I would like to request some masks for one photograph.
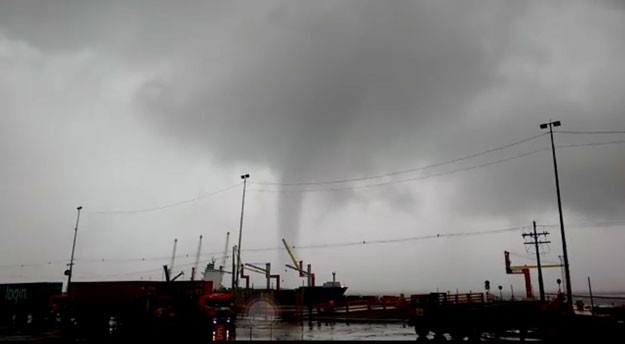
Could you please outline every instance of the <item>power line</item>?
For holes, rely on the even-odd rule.
[[[365,240],[349,242],[328,244],[317,244],[297,246],[292,246],[293,248],[302,249],[312,249],[327,248],[342,247],[357,246],[381,244],[398,243],[409,241],[413,241],[433,239],[444,238],[464,237],[473,236],[495,234],[526,229],[530,226],[521,226],[502,229],[488,230],[468,232],[435,234],[412,237],[391,239]],[[92,275],[92,277],[113,277],[126,275],[141,274],[153,272],[155,273],[160,271],[162,269],[153,269],[145,271],[131,272],[108,275]],[[283,247],[273,247],[269,248],[253,248],[241,250],[244,252],[251,252],[274,251],[283,250]],[[192,262],[190,263],[181,264],[177,267],[194,265],[196,263]],[[201,262],[207,262],[211,260],[204,260]]]
[[[466,160],[490,153],[508,148],[530,141],[547,134],[546,132],[541,134],[537,135],[508,144],[469,155],[447,161],[419,167],[397,171],[384,174],[345,179],[314,182],[251,182],[251,184],[264,185],[279,185],[284,186],[307,185],[318,185],[335,184],[375,179],[394,176],[442,166]]]
[[[95,258],[79,259],[75,259],[79,262],[86,263],[128,263],[148,261],[161,261],[170,260],[172,256],[158,256],[160,257],[155,257],[123,258]],[[214,257],[215,254],[220,254],[223,252],[208,252],[201,255],[205,257],[210,255],[212,258],[203,260],[201,261],[209,261],[213,258],[217,259],[223,258],[223,256]],[[188,253],[183,255],[178,255],[173,258],[178,259],[192,258]],[[228,258],[229,256],[225,256]]]
[[[43,266],[48,265],[62,265],[67,264],[67,261],[63,260],[65,261],[52,261],[37,263],[17,264],[4,264],[0,265],[0,268],[26,268]]]
[[[420,236],[389,239],[367,240],[362,240],[349,242],[326,244],[316,244],[297,246],[292,245],[292,248],[303,249],[315,249],[356,246],[395,243],[442,238],[469,237],[474,236],[497,234],[513,231],[528,229],[531,227],[527,225],[526,226],[514,227],[500,229],[452,233],[432,234]],[[142,257],[138,258],[105,258],[77,259],[77,261],[85,263],[92,262],[90,263],[101,262],[105,263],[116,262],[131,262],[161,260],[167,260],[172,257]],[[616,219],[597,223],[589,222],[572,223],[567,225],[573,227],[587,227],[602,226],[625,225],[625,219]],[[17,264],[8,264],[0,265],[0,268],[32,267],[48,265],[65,264],[65,261],[50,261],[45,263]],[[242,250],[242,252],[253,252],[276,251],[284,249],[284,247],[267,247],[263,248],[250,248]],[[536,226],[542,228],[559,227],[559,225],[545,224]],[[203,263],[222,258],[222,256],[202,260],[199,262]],[[216,251],[202,254],[205,256],[222,253]],[[189,257],[189,255],[178,255],[176,259]],[[180,266],[186,266],[193,265],[194,262],[177,265]],[[522,254],[517,257],[524,257]],[[162,269],[155,269],[156,272]]]
[[[574,134],[625,134],[625,131],[577,131],[561,130],[557,130],[559,131],[554,131],[555,133]]]
[[[382,174],[346,179],[315,182],[250,182],[250,184],[284,186],[327,185],[336,184],[390,177],[446,165],[474,158],[483,155],[515,146],[530,141],[547,134],[547,132],[524,139],[520,140],[501,146],[447,161],[419,167]],[[131,214],[158,211],[194,202],[200,199],[208,197],[231,190],[241,183],[237,183],[222,189],[209,193],[205,193],[194,198],[161,206],[141,209],[129,210],[117,210],[91,211],[92,214]],[[459,169],[428,176],[373,184],[362,186],[319,189],[325,191],[366,188],[373,186],[378,186],[428,178],[435,176],[439,176],[491,165],[511,160],[542,151],[542,150],[527,153],[517,156],[467,168]],[[560,145],[556,148],[564,148],[590,146],[596,146],[625,143],[625,139],[613,141],[581,144]],[[557,131],[557,133],[574,134],[618,134],[625,133],[625,131]],[[304,189],[302,190],[287,190],[287,192],[318,191],[316,190]],[[252,191],[267,192],[276,192],[276,190],[268,190],[258,189]]]
[[[287,193],[292,192],[309,192],[332,191],[352,190],[390,185],[391,184],[396,184],[425,179],[452,174],[489,166],[517,159],[541,152],[551,150],[548,148],[539,149],[514,156],[490,162],[443,172],[438,173],[425,176],[408,178],[358,186],[348,186],[328,188],[319,188],[313,189],[309,188],[305,189],[253,189],[250,191],[259,192],[283,192]]]
[[[121,273],[109,274],[81,274],[78,276],[85,277],[113,277],[133,275],[141,274],[158,273],[162,271],[162,268],[138,271],[133,271]],[[181,267],[186,267],[190,266],[195,265],[195,261],[190,263],[178,264],[175,268],[177,271]],[[206,260],[201,260],[200,263],[205,263],[211,261],[210,259]]]
[[[521,158],[530,155],[549,150],[549,148],[543,148],[510,157],[472,166],[457,169],[449,171],[432,174],[425,176],[402,179],[370,184],[357,186],[345,186],[326,188],[282,189],[253,189],[249,191],[257,192],[273,192],[282,193],[305,192],[336,191],[361,189],[388,185],[420,180],[457,173],[490,166]],[[625,143],[625,140],[614,140],[616,141],[596,142],[580,144],[559,145],[555,148],[571,148],[578,147],[599,146]],[[285,186],[288,184],[272,184],[278,186]]]
[[[614,140],[616,141],[598,142],[589,143],[581,144],[573,144],[561,145],[557,145],[556,148],[570,148],[574,147],[595,146],[601,146],[605,145],[618,144],[625,143],[625,140]]]
[[[78,277],[85,278],[92,278],[96,277],[103,278],[117,277],[124,276],[141,274],[141,275],[145,274],[158,273],[162,271],[164,269],[160,268],[158,269],[154,269],[138,271],[127,272],[123,273],[107,274],[86,274],[82,273],[77,275]]]
[[[391,239],[363,240],[349,242],[326,244],[316,244],[297,246],[293,246],[293,248],[302,249],[311,249],[354,246],[370,245],[401,242],[442,238],[466,237],[483,235],[496,234],[511,231],[515,231],[529,228],[529,226],[521,226],[502,229],[488,230],[467,232],[434,234],[412,237]],[[81,262],[134,262],[152,260],[163,260],[170,259],[170,257],[154,257],[150,258],[141,258],[113,259],[108,258],[94,259],[82,259]],[[264,248],[253,248],[243,249],[242,252],[251,252],[280,251],[285,247],[266,247]],[[212,257],[209,259],[204,259],[200,262],[211,262],[213,258],[217,259],[222,257]],[[194,262],[178,265],[181,266],[193,265]],[[180,255],[175,258],[184,258],[189,255]],[[218,254],[219,252],[203,254],[205,256],[213,254]],[[20,265],[14,265],[14,267]]]
[[[589,222],[569,223],[568,226],[571,227],[604,227],[621,226],[625,225],[625,220],[621,219],[622,220],[616,220],[597,222]],[[549,227],[553,228],[555,227],[559,227],[559,225],[549,224],[545,225],[541,225],[544,227]]]
[[[385,174],[338,180],[315,182],[283,183],[273,182],[250,182],[250,184],[260,185],[289,186],[322,185],[328,185],[390,177],[446,165],[470,159],[493,152],[501,150],[530,141],[548,133],[543,133],[505,145],[451,160],[425,166],[392,172]],[[301,192],[334,191],[360,189],[395,184],[441,176],[493,165],[505,162],[547,150],[548,149],[540,149],[515,156],[498,160],[491,162],[430,175],[371,184],[358,186],[348,186],[328,188],[275,190],[269,189],[253,189],[249,191],[264,192]],[[134,210],[124,210],[92,211],[91,214],[132,214],[149,212],[162,210],[198,201],[200,199],[216,195],[230,190],[238,186],[241,183],[237,183],[222,189],[209,193],[205,193],[194,198],[161,206]],[[555,148],[566,148],[590,146],[598,146],[625,143],[625,139],[613,141],[578,144],[560,145]],[[561,133],[590,134],[602,134],[625,133],[625,131],[557,131]]]
[[[535,261],[535,258],[528,257],[527,252],[525,253],[527,254],[520,254],[512,251],[508,251],[510,255],[510,256],[514,256],[514,257],[524,261],[531,262]],[[543,259],[543,262],[547,264],[560,264],[561,262],[551,260]],[[520,263],[518,264],[514,264],[517,265],[527,265],[527,263]]]
[[[149,212],[161,210],[178,206],[189,203],[195,202],[200,199],[216,195],[230,190],[241,184],[239,183],[235,184],[219,190],[207,193],[202,194],[192,199],[177,202],[162,206],[155,207],[142,209],[132,210],[121,210],[99,211],[90,212],[90,213],[99,214],[129,214]]]
[[[514,227],[502,229],[489,230],[466,232],[454,233],[432,234],[420,236],[389,239],[367,240],[362,240],[349,242],[325,244],[317,244],[297,246],[293,245],[292,248],[299,249],[309,249],[330,248],[339,247],[358,246],[380,244],[396,243],[400,242],[424,240],[433,239],[444,238],[465,237],[482,235],[497,234],[512,231],[519,231],[530,227],[528,226],[522,226],[520,227]],[[242,251],[260,251],[281,250],[284,248],[280,247],[281,248],[255,248],[244,250]]]

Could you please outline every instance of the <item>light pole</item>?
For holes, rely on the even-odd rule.
[[[74,254],[75,250],[76,241],[78,225],[80,216],[80,212],[82,208],[82,206],[78,206],[80,207],[77,207],[77,216],[75,230],[74,234],[73,241],[71,256],[69,265],[69,269],[65,271],[65,273],[68,277],[67,286],[67,293],[69,296],[70,292],[70,287],[73,269]]]
[[[558,205],[560,228],[562,240],[564,263],[567,294],[567,303],[569,307],[572,307],[572,289],[570,275],[569,264],[566,241],[563,219],[563,215],[561,201],[558,172],[553,133],[553,127],[557,127],[561,125],[560,121],[551,121],[547,123],[540,124],[540,128],[543,129],[549,128],[552,150],[554,169]]]
[[[241,175],[241,180],[242,178],[244,183],[243,190],[241,210],[240,223],[238,242],[237,249],[237,265],[236,286],[238,290],[239,284],[239,275],[242,268],[240,255],[241,251],[241,247],[242,231],[243,223],[244,207],[245,201],[246,183],[247,179],[251,176],[249,174]]]

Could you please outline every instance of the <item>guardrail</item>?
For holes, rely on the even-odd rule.
[[[359,312],[377,310],[386,310],[403,308],[408,305],[408,300],[402,296],[393,296],[386,295],[379,297],[364,297],[361,299],[348,299],[343,305],[332,308],[335,313],[346,313],[344,314]]]

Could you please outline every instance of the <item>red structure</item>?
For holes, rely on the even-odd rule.
[[[73,282],[68,294],[59,295],[50,299],[50,307],[61,321],[63,328],[69,336],[88,339],[95,339],[114,336],[121,338],[142,340],[175,338],[183,341],[210,340],[215,328],[222,320],[234,322],[234,318],[228,312],[221,312],[226,304],[232,303],[233,295],[213,295],[213,283],[209,281],[108,281],[106,282]],[[231,335],[221,339],[234,338],[234,330]]]
[[[505,258],[506,274],[523,274],[525,281],[526,297],[529,299],[533,299],[534,297],[532,289],[529,267],[517,267],[519,266],[512,267],[511,264],[508,251],[504,251]]]
[[[508,251],[504,251],[506,272],[508,274],[523,274],[525,279],[526,296],[529,300],[534,298],[531,281],[530,274],[530,269],[537,268],[537,265],[512,266],[510,260]],[[541,264],[541,268],[552,268],[561,267],[564,265],[558,264]]]

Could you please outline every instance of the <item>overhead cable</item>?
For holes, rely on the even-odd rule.
[[[542,149],[535,150],[510,157],[472,166],[460,168],[454,170],[437,173],[424,176],[408,178],[364,185],[352,186],[345,186],[326,188],[285,189],[251,189],[248,191],[259,192],[276,192],[280,193],[299,192],[309,192],[332,191],[352,190],[359,189],[376,187],[402,183],[413,181],[420,180],[462,172],[498,164],[517,159],[534,154],[550,150],[549,148],[540,148]]]
[[[130,214],[157,211],[178,206],[198,201],[200,199],[205,198],[219,194],[230,190],[241,184],[238,183],[222,189],[207,193],[202,194],[192,199],[177,202],[166,205],[161,206],[142,209],[130,210],[119,210],[99,211],[95,211],[89,212],[95,214]]]
[[[530,141],[547,134],[548,133],[543,133],[528,138],[513,142],[512,143],[462,157],[457,158],[447,161],[424,166],[397,171],[384,174],[345,179],[314,182],[251,182],[251,184],[264,185],[277,185],[284,186],[307,185],[316,185],[335,184],[375,179],[394,176],[418,171],[446,165],[470,159],[493,152],[508,148]]]

